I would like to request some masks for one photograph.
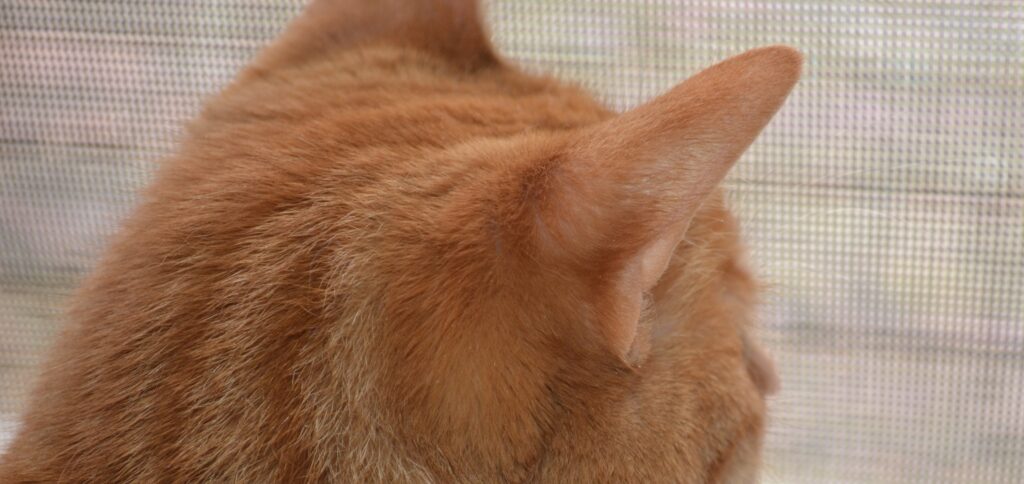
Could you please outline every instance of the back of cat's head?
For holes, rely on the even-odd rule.
[[[743,269],[734,227],[716,186],[778,108],[799,74],[800,55],[785,47],[760,48],[717,65],[634,111],[613,117],[575,91],[523,75],[493,51],[473,0],[382,2],[317,0],[297,23],[253,65],[264,73],[342,46],[355,52],[400,46],[452,67],[452,85],[481,98],[434,99],[435,108],[482,123],[515,122],[518,98],[471,87],[475,82],[520,87],[550,106],[553,129],[525,129],[520,133],[471,133],[454,145],[431,146],[410,165],[395,161],[393,152],[378,153],[394,178],[372,188],[383,218],[388,221],[366,249],[372,262],[350,277],[367,290],[375,332],[355,353],[372,367],[372,398],[383,410],[375,416],[429,473],[448,477],[620,481],[749,479],[756,464],[763,419],[764,363],[754,360],[748,320],[754,285]]]
[[[524,74],[493,51],[473,0],[317,0],[205,110],[180,155],[169,161],[108,259],[81,297],[74,317],[99,321],[116,312],[123,327],[151,335],[151,313],[170,318],[169,296],[179,303],[176,330],[169,333],[188,354],[160,364],[199,372],[204,365],[231,375],[188,374],[173,382],[210,382],[173,397],[204,428],[164,424],[145,441],[177,455],[175,465],[207,465],[256,478],[278,459],[277,475],[372,480],[603,482],[708,482],[753,479],[764,419],[764,395],[770,375],[749,333],[754,284],[743,268],[741,250],[718,183],[779,107],[799,74],[800,56],[787,47],[760,48],[711,67],[641,107],[615,116],[576,88]],[[239,386],[195,402],[232,406],[229,414],[187,400],[226,382]],[[246,422],[251,433],[226,428],[228,422]],[[146,277],[160,278],[161,290],[148,289]],[[152,461],[147,454],[130,463],[137,469]],[[262,461],[245,461],[246,452],[266,454]],[[54,412],[27,423],[41,427]],[[203,444],[220,450],[211,462]],[[75,458],[99,455],[99,445]],[[140,405],[138,423],[152,413]],[[254,394],[274,397],[252,405]]]

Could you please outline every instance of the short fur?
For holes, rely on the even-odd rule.
[[[754,479],[772,371],[749,335],[755,285],[742,267],[736,228],[716,185],[782,102],[799,73],[800,55],[783,46],[756,50],[712,68],[639,109],[617,116],[574,87],[522,73],[492,51],[472,0],[319,0],[193,121],[181,149],[166,161],[99,267],[80,290],[17,436],[0,465],[0,482],[747,482]]]

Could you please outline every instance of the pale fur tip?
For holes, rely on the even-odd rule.
[[[767,62],[771,63],[775,71],[781,73],[794,82],[801,76],[804,56],[800,51],[793,47],[786,45],[779,44],[766,46],[751,50],[749,54],[762,58]]]

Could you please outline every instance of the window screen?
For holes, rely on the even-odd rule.
[[[765,482],[1020,482],[1024,477],[1024,4],[1018,0],[771,1],[629,0],[494,0],[486,3],[495,41],[507,55],[532,71],[547,71],[590,87],[611,106],[622,110],[650,98],[708,64],[757,45],[787,42],[806,53],[805,75],[785,107],[735,169],[728,183],[759,273],[769,284],[763,311],[763,336],[779,363],[784,390],[770,402],[772,418],[765,454]],[[183,122],[302,7],[298,1],[242,0],[4,0],[0,6],[0,420],[11,422],[22,406],[37,364],[59,326],[66,297],[90,266],[152,172],[154,160],[170,150]]]

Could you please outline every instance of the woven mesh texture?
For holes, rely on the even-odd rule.
[[[779,363],[784,391],[771,401],[772,417],[766,453],[766,482],[1020,482],[1024,475],[1024,2],[1017,0],[889,1],[491,0],[487,8],[497,45],[530,70],[551,72],[591,88],[618,110],[638,104],[714,61],[758,45],[787,42],[807,54],[806,75],[772,125],[738,165],[728,182],[759,272],[771,285],[763,312],[763,337]],[[0,4],[0,417],[20,411],[40,356],[58,329],[67,295],[88,269],[148,178],[155,159],[171,148],[183,122],[301,7],[300,1],[244,0],[3,0]]]

